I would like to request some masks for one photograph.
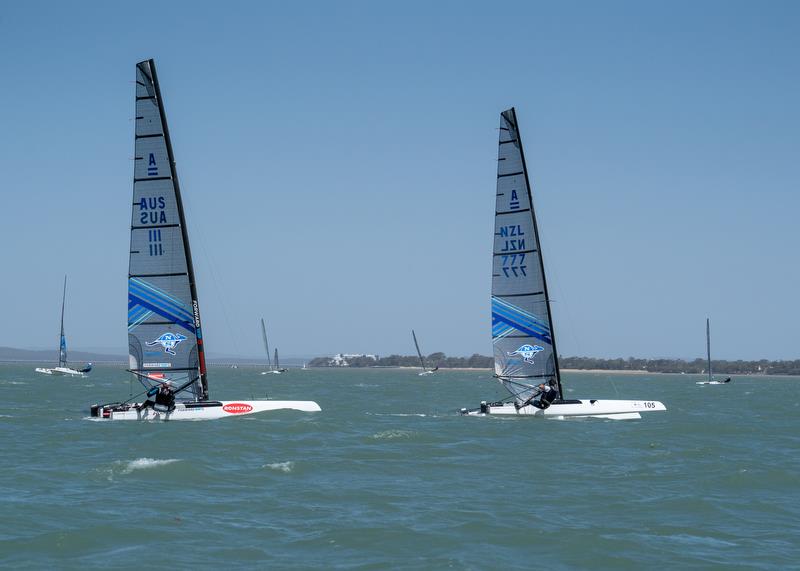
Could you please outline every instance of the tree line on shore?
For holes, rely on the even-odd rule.
[[[558,358],[560,367],[566,369],[626,370],[647,372],[699,374],[707,373],[707,360],[699,358],[689,361],[681,359],[645,359],[632,357],[609,359],[586,357],[562,357]],[[747,374],[800,375],[800,360],[790,360],[772,361],[764,359],[755,361],[738,360],[734,361],[720,360],[712,360],[712,371],[718,375]],[[441,352],[426,356],[427,367],[454,368],[476,368],[491,369],[494,365],[493,358],[477,354],[467,357],[450,357]],[[364,367],[420,367],[418,356],[391,355],[387,357],[372,358],[364,356],[347,358],[347,366],[359,368]],[[308,364],[312,367],[323,367],[334,366],[332,359],[325,357],[317,357]]]

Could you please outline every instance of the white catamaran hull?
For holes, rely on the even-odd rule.
[[[92,407],[91,416],[101,420],[140,420],[145,421],[208,420],[240,416],[263,412],[287,409],[296,410],[304,412],[318,412],[322,410],[317,403],[312,401],[295,401],[257,400],[255,401],[213,401],[181,403],[176,403],[175,409],[170,412],[159,412],[150,407],[139,410],[135,403],[128,405],[96,405]]]
[[[640,412],[665,411],[666,407],[658,401],[613,400],[574,399],[561,403],[555,403],[546,409],[542,409],[529,405],[517,409],[514,403],[482,403],[479,409],[470,410],[462,409],[462,414],[477,416],[494,415],[506,415],[533,416],[547,418],[565,418],[569,417],[578,418],[584,417],[601,418],[620,420],[641,418]]]
[[[699,381],[695,383],[698,385],[721,385],[730,384],[730,382],[722,381]]]
[[[84,377],[86,373],[66,367],[57,367],[55,368],[35,368],[35,372],[49,375],[60,376],[67,375]]]

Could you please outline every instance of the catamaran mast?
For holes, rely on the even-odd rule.
[[[261,323],[263,340],[268,361],[269,370],[272,370],[272,365],[267,335],[265,325],[264,319],[261,317]]]
[[[163,101],[160,90],[160,86],[157,76],[154,60],[150,59],[148,63],[151,71],[153,84],[158,102],[158,107],[160,115],[171,174],[174,186],[174,190],[186,260],[189,285],[192,302],[192,310],[196,332],[198,357],[199,361],[199,376],[202,389],[201,400],[208,400],[208,389],[207,372],[201,328],[201,323],[196,285],[187,227],[184,212],[175,162]]]
[[[710,347],[710,321],[707,317],[706,329],[707,337],[707,350],[708,372],[708,378],[709,382],[712,381],[712,369]]]
[[[423,370],[427,370],[427,368],[425,364],[424,358],[422,354],[414,331],[412,328],[412,336],[414,340],[415,345]]]
[[[60,329],[59,352],[58,366],[62,367],[66,366],[67,360],[66,346],[64,326],[65,298],[67,278],[65,274],[62,296],[62,303],[61,322]]]
[[[554,329],[546,276],[544,268],[543,256],[535,211],[524,153],[522,139],[514,106],[510,109],[517,135],[522,166],[528,194],[528,198],[533,225],[535,241],[539,248],[539,260],[543,286],[543,290],[549,319],[550,336],[552,343],[556,379],[558,387],[559,398],[563,398],[563,393],[561,384],[560,371],[558,360],[558,353],[556,345],[556,337]]]

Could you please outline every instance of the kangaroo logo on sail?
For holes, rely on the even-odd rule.
[[[146,346],[161,345],[164,349],[165,353],[176,355],[174,350],[178,344],[187,339],[184,335],[168,332],[163,334],[152,342],[146,342]]]
[[[525,344],[513,352],[508,352],[507,355],[509,356],[520,355],[526,363],[534,364],[534,358],[537,353],[544,351],[544,348],[538,345],[533,345]]]

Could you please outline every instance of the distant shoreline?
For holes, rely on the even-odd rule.
[[[670,373],[656,372],[644,370],[616,369],[585,369],[563,368],[560,372],[579,373],[609,373],[626,375],[645,374],[682,374],[680,373]],[[687,374],[702,374],[700,373],[684,373]]]

